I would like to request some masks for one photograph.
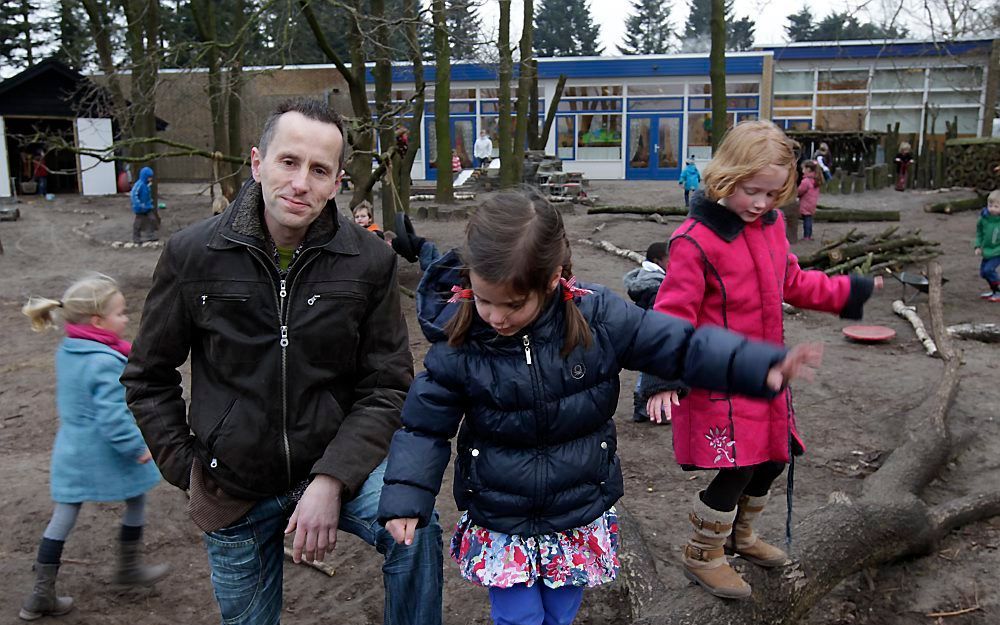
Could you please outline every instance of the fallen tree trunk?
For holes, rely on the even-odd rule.
[[[842,492],[831,493],[827,504],[807,514],[795,528],[796,549],[792,551],[793,564],[783,568],[767,570],[735,558],[736,566],[753,588],[753,596],[747,601],[723,601],[694,586],[668,593],[663,591],[662,584],[645,583],[632,573],[633,566],[645,578],[656,574],[649,564],[655,560],[635,534],[639,530],[630,516],[620,517],[622,540],[620,547],[623,572],[634,623],[646,625],[738,625],[793,625],[845,578],[860,571],[904,557],[927,553],[945,534],[958,526],[1000,514],[1000,491],[994,486],[932,506],[919,498],[922,491],[938,474],[953,453],[947,415],[959,387],[960,357],[950,347],[941,317],[940,266],[930,263],[930,303],[933,328],[942,328],[941,349],[944,365],[937,388],[922,406],[909,414],[898,446],[877,470],[864,481],[861,496],[855,499]]]
[[[600,249],[619,257],[626,258],[640,264],[645,260],[643,255],[631,250],[621,248],[607,241],[594,241],[590,239],[578,239],[578,242],[584,244]]]

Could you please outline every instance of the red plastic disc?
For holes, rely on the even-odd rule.
[[[885,326],[863,325],[853,325],[843,328],[842,332],[845,336],[850,339],[861,342],[883,342],[892,339],[896,334],[895,330]]]

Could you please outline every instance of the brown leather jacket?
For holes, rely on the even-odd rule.
[[[197,457],[210,478],[231,496],[251,500],[284,493],[313,474],[328,474],[344,482],[349,499],[385,456],[392,434],[400,425],[399,412],[413,375],[406,325],[400,309],[396,255],[382,241],[338,214],[333,200],[310,227],[300,253],[285,276],[280,276],[265,239],[260,185],[250,181],[224,213],[172,235],[155,270],[131,356],[122,378],[129,406],[164,477],[179,488],[188,488],[193,459]],[[182,396],[180,368],[191,354],[190,410]]]

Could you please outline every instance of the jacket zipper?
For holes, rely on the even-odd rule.
[[[541,384],[537,367],[533,367],[533,361],[530,337],[527,333],[522,338],[525,360],[529,368],[529,373],[534,393],[534,409],[536,417],[536,448],[539,456],[544,448],[544,434],[546,423],[544,411],[544,406],[540,400],[541,394]],[[542,485],[546,482],[542,472],[543,463],[538,462],[535,468],[535,486],[534,490],[536,494],[532,522],[537,525],[539,510],[543,509],[546,504],[544,494],[542,494]]]

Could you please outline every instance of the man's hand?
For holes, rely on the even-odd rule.
[[[341,507],[341,493],[343,489],[343,483],[330,475],[317,474],[303,494],[291,516],[284,533],[296,532],[293,542],[293,562],[300,563],[304,554],[306,561],[323,561],[327,552],[332,552],[335,547]]]
[[[416,518],[397,518],[389,521],[385,526],[397,543],[408,545],[412,544],[418,521]]]

